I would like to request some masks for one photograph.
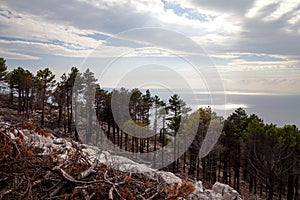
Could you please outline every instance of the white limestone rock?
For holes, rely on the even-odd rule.
[[[228,185],[218,182],[217,182],[213,185],[212,190],[212,192],[216,194],[221,194],[222,198],[220,199],[225,200],[241,200],[241,198],[238,192]]]
[[[175,183],[177,183],[180,187],[182,184],[182,180],[174,174],[170,172],[160,171],[155,172],[168,184],[171,185]]]
[[[195,191],[190,194],[188,198],[189,199],[194,200],[198,199],[205,200],[241,200],[239,193],[228,185],[217,182],[214,184],[212,190],[207,190],[203,188],[202,183],[203,182],[199,181],[194,184],[195,190]]]

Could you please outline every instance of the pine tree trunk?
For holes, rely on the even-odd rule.
[[[149,142],[149,138],[146,139],[147,145],[146,144],[147,148],[147,153],[149,153],[149,144],[150,146]]]
[[[134,145],[135,143],[133,135],[132,138],[131,143],[132,153],[134,153]]]
[[[116,129],[115,131],[116,127],[115,126],[115,122],[113,122],[113,128],[112,126],[113,132],[113,143],[115,146],[116,142]]]
[[[300,188],[299,187],[299,175],[297,175],[295,181],[295,193],[294,198],[295,200],[299,200],[299,193],[298,192]]]
[[[232,176],[231,171],[231,166],[229,161],[228,165],[229,163],[228,168],[228,176],[229,174],[228,178],[229,178],[228,184],[231,185]]]
[[[86,105],[87,105],[87,112],[86,110],[87,120],[86,135],[86,142],[87,144],[91,142],[92,130],[92,104],[89,100]],[[69,130],[69,126],[68,129],[68,133],[70,133]],[[70,127],[69,121],[68,124]]]
[[[249,192],[252,193],[253,191],[253,179],[252,175],[250,175],[249,186]]]
[[[117,133],[117,145],[120,146],[120,129],[118,125],[116,125]]]
[[[69,102],[70,101],[69,105],[70,103],[70,115],[68,125],[69,123],[68,132],[71,133],[72,131],[72,125],[73,113],[72,98],[72,92],[71,90],[70,98]],[[92,109],[91,112],[92,114]],[[92,117],[91,118],[92,120]]]
[[[13,104],[13,89],[11,85],[10,90],[10,102],[12,106]]]
[[[44,119],[45,105],[46,92],[46,88],[44,88],[43,91],[42,105],[42,109],[41,122],[41,126],[44,126]]]
[[[282,198],[282,192],[283,182],[282,178],[283,180],[282,173],[281,171],[280,175],[280,179],[279,192],[279,199],[281,200]]]
[[[120,134],[120,149],[122,149],[122,148],[123,144],[122,146],[123,142],[123,131],[121,129]]]
[[[294,180],[293,176],[289,170],[288,181],[288,186],[287,199],[291,199],[291,200],[293,199],[294,189]]]
[[[275,179],[275,174],[273,174],[269,177],[269,181],[268,194],[268,200],[272,200],[273,199],[274,191],[275,182],[274,177]]]
[[[26,94],[26,99],[25,97],[26,102],[24,103],[26,103],[25,108],[26,115],[26,119],[29,119],[29,92],[27,89]]]
[[[107,133],[107,137],[110,141],[110,137],[111,127],[110,123],[108,123],[108,127],[107,130],[108,128]]]
[[[184,152],[183,157],[183,172],[185,175],[186,171],[186,152]]]
[[[227,154],[226,156],[227,151],[224,152],[223,161],[224,162],[223,169],[223,178],[222,182],[226,184],[228,184],[228,180],[227,169]]]
[[[165,133],[164,124],[165,122],[163,118],[163,122],[162,137],[162,148],[165,146]],[[164,151],[162,150],[162,166],[164,166]]]
[[[74,103],[75,107],[74,105],[75,108],[74,113],[75,111],[74,115],[75,127],[75,137],[78,142],[79,140],[79,136],[76,126],[78,126],[78,112],[79,114],[77,102],[78,94],[79,93],[75,92],[75,96],[74,101],[75,99]]]
[[[175,174],[176,170],[176,165],[177,167],[176,162],[176,141],[177,143],[176,136],[176,132],[174,135],[174,147],[173,152],[174,150],[173,154],[174,158],[173,156],[173,171]]]
[[[154,152],[155,152],[156,152],[157,140],[156,142],[157,137],[156,139],[157,129],[157,107],[155,107],[155,112],[154,127],[154,137],[153,135],[154,141]],[[154,161],[155,163],[156,156],[154,156]],[[153,153],[155,154],[156,154],[156,153]]]
[[[188,174],[190,175],[194,175],[195,170],[196,166],[195,157],[193,153],[192,152],[191,150],[190,152],[190,163],[189,170]]]
[[[254,178],[254,194],[257,194],[257,180],[258,179]]]
[[[19,88],[18,93],[18,114],[22,113],[21,112],[21,92]]]
[[[213,182],[215,183],[217,180],[217,159],[215,154],[214,153],[213,160]]]
[[[59,109],[58,116],[57,126],[60,127],[61,120],[62,116],[62,112],[63,108],[62,105],[59,105]]]
[[[66,101],[67,105],[66,108],[67,106],[67,121],[68,133],[70,133],[70,108],[69,97],[68,90],[66,96],[67,94],[66,98],[67,97]],[[88,113],[87,114],[88,116]]]
[[[237,164],[235,174],[236,172],[236,188],[237,192],[240,192],[240,161],[241,157],[240,154],[241,152],[239,144],[237,148],[237,152],[238,150]]]
[[[139,139],[135,137],[135,144],[136,154],[137,152],[136,157],[137,158],[139,150]]]
[[[128,134],[127,133],[123,133],[125,134],[125,151],[128,151]]]
[[[264,184],[260,183],[260,196],[264,195],[263,194],[263,185]]]
[[[201,157],[197,156],[197,179],[201,178],[200,177],[200,158]],[[202,158],[202,160],[203,160],[203,159]]]
[[[24,90],[23,89],[21,94],[22,98],[22,107],[21,105],[22,109],[23,114],[24,113],[26,105],[26,99],[24,94]]]

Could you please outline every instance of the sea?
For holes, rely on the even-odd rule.
[[[198,90],[191,90],[179,89],[175,90],[157,89],[149,89],[152,95],[157,95],[166,102],[174,94],[178,94],[183,101],[185,101],[188,107],[192,108],[192,112],[195,111],[201,107],[205,107],[210,106],[215,113],[226,118],[238,108],[242,108],[246,111],[248,115],[255,114],[259,117],[266,123],[271,124],[275,124],[279,127],[286,125],[295,125],[300,129],[300,94],[269,93],[265,92],[256,92],[234,91],[217,91],[213,92]],[[144,93],[146,89],[139,89]],[[106,89],[111,91],[111,87]]]

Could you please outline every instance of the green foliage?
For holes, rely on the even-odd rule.
[[[165,139],[163,142],[163,137],[162,139],[159,135],[156,140],[162,144],[166,145],[170,144],[172,140],[169,138],[165,136],[164,139]]]
[[[20,90],[22,90],[25,86],[26,82],[28,79],[32,79],[33,75],[27,70],[25,70],[21,67],[17,67],[19,68],[13,70],[10,74],[9,76],[10,78],[10,82],[13,88]]]
[[[37,72],[36,79],[41,86],[44,87],[53,87],[56,81],[55,80],[55,76],[51,71],[49,68],[45,68],[44,70],[40,70]]]
[[[182,117],[183,116],[187,114],[187,113],[191,111],[191,107],[190,109],[186,104],[180,97],[177,93],[170,97],[169,102],[169,103],[166,108],[166,109],[168,113],[168,119],[167,117],[168,122],[167,124],[171,132],[169,133],[172,135],[176,136],[176,135],[178,132],[180,125]]]
[[[234,146],[239,145],[242,141],[243,135],[243,131],[247,128],[249,121],[249,120],[248,116],[244,109],[240,108],[238,108],[235,112],[230,115],[225,121],[223,129],[224,135],[224,137],[222,137],[222,143],[226,146],[231,147],[229,146]]]
[[[0,78],[6,75],[7,66],[6,65],[6,60],[5,59],[1,57],[0,60]]]
[[[14,90],[14,89],[18,91],[19,96],[21,95],[23,91],[27,92],[28,94],[29,90],[33,87],[33,78],[34,78],[31,72],[27,70],[25,70],[21,67],[18,67],[18,68],[9,73],[9,81],[11,89]]]
[[[45,104],[48,98],[52,91],[53,87],[54,87],[56,82],[55,77],[55,75],[51,72],[49,68],[46,68],[46,69],[38,71],[36,77],[35,75],[35,80],[36,86],[41,94],[41,98],[42,106],[41,104],[42,109],[41,124],[43,127],[44,125],[44,120]]]
[[[244,132],[245,144],[245,156],[250,164],[249,169],[248,167],[249,172],[261,182],[265,182],[269,190],[268,199],[272,199],[275,182],[278,179],[282,181],[281,184],[287,180],[282,177],[287,177],[291,172],[298,173],[293,170],[298,171],[296,163],[292,160],[297,159],[296,153],[299,142],[299,132],[296,126],[287,125],[281,128],[276,127],[276,125],[272,124],[264,124],[261,120],[255,119],[250,122],[248,126]]]
[[[165,102],[160,99],[156,94],[153,98],[153,102],[152,106],[154,110],[154,130],[156,134],[157,132],[157,122],[159,117],[163,117],[161,116],[164,115],[163,111],[165,111],[164,107],[166,106]]]
[[[91,113],[93,113],[93,108],[95,96],[95,94],[94,92],[97,86],[96,81],[97,83],[97,79],[95,77],[93,72],[88,68],[83,74],[82,76],[82,80],[83,92],[85,103],[85,112],[83,113],[83,117],[85,118],[87,123],[86,126],[86,136],[85,141],[86,143],[90,143],[92,141],[93,127],[92,129],[93,118]]]
[[[300,144],[300,136],[298,128],[294,125],[286,125],[283,127],[279,129],[282,130],[278,133],[281,133],[277,136],[278,138],[278,142],[289,144],[289,148],[293,148],[298,147],[296,146]]]

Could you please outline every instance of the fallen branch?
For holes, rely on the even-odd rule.
[[[113,200],[113,193],[114,187],[112,186],[109,191],[109,200]]]
[[[12,192],[14,190],[12,188],[8,189],[8,188],[4,189],[0,192],[0,199],[1,199],[6,195]]]
[[[87,191],[84,189],[82,189],[81,192],[84,199],[85,200],[90,200],[95,194],[96,193],[92,193],[92,195],[88,195]]]
[[[79,174],[78,179],[82,179],[85,178],[91,174],[91,173],[95,173],[97,171],[93,170],[95,169],[95,166],[96,168],[98,164],[98,160],[96,158],[95,160],[91,167],[84,171]]]
[[[111,189],[109,191],[109,198],[112,199],[113,199],[113,190],[115,190],[119,197],[123,200],[125,200],[119,192],[116,187],[117,186],[123,184],[125,184],[125,181],[118,183],[112,183],[112,182],[108,180],[106,176],[107,176],[107,170],[104,174],[104,178],[106,182],[112,185]]]
[[[152,195],[152,196],[147,199],[147,200],[151,200],[156,197],[159,193],[157,191],[156,193]]]
[[[76,183],[86,184],[88,182],[77,180],[70,175],[62,169],[61,170],[60,166],[55,166],[52,170],[56,171],[57,172],[63,177],[67,180],[71,182]]]
[[[18,147],[18,146],[15,141],[10,138],[7,134],[1,131],[0,132],[0,133],[4,135],[5,137],[6,138],[13,144],[18,153],[18,156],[17,154],[16,158],[20,156],[20,151]]]
[[[54,190],[50,193],[50,197],[53,197],[58,194],[61,189],[63,188],[66,183],[65,181],[60,181],[62,182],[59,182]]]

